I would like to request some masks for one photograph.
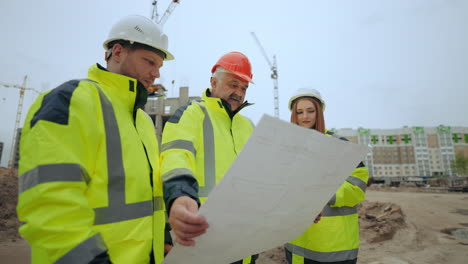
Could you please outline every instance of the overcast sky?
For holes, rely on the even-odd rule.
[[[436,126],[442,124],[452,126],[468,126],[466,101],[468,97],[468,0],[359,0],[349,1],[325,0],[321,1],[307,0],[286,1],[274,0],[197,0],[181,0],[163,28],[169,38],[169,49],[177,59],[164,64],[160,81],[169,89],[168,96],[178,96],[178,86],[190,86],[190,96],[199,96],[209,85],[210,69],[220,56],[229,51],[241,51],[251,59],[255,85],[249,85],[247,100],[256,104],[241,111],[256,123],[263,113],[274,115],[273,85],[270,68],[250,33],[254,30],[270,59],[276,54],[278,67],[280,119],[289,120],[288,100],[294,90],[309,85],[320,91],[327,105],[325,115],[327,128],[399,128],[403,126]],[[82,0],[78,1],[60,0],[11,0],[0,2],[1,41],[0,82],[15,84],[21,84],[24,76],[29,75],[27,86],[38,90],[49,90],[70,79],[85,77],[89,66],[97,62],[104,65],[102,45],[113,23],[122,17],[131,14],[151,15],[151,0]],[[0,140],[6,144],[1,161],[2,167],[7,165],[19,98],[19,90],[0,86]],[[37,94],[28,90],[25,95],[21,126],[28,109]],[[160,16],[167,9],[171,0],[159,0],[158,4]]]

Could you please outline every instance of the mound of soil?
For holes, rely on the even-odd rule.
[[[403,213],[400,207],[391,203],[374,202],[364,201],[359,206],[359,215],[360,233],[361,241],[365,241],[369,243],[376,243],[392,239],[399,229],[400,230],[406,226]],[[263,252],[260,256],[257,262],[259,264],[288,264],[285,258],[284,247],[282,246],[277,246],[279,247]]]
[[[405,218],[400,206],[390,203],[386,203],[363,201],[359,207],[359,217],[361,240],[365,240],[369,243],[376,243],[392,239],[398,230],[406,226],[404,218]]]
[[[14,241],[21,238],[18,232],[18,229],[21,224],[17,217],[16,209],[18,190],[17,170],[0,167],[0,241],[7,241],[9,240]]]

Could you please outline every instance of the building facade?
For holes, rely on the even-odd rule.
[[[461,153],[468,159],[468,127],[453,127],[441,125],[437,127],[405,127],[398,129],[368,129],[362,128],[356,129],[333,129],[338,135],[343,136],[355,143],[367,145],[372,147],[365,160],[365,163],[369,170],[370,176],[383,179],[396,178],[421,177],[427,177],[443,175],[450,176],[458,176],[452,171],[451,164],[455,157],[456,153]]]
[[[342,129],[330,129],[335,133],[346,138],[354,143],[372,146],[371,150],[367,155],[364,161],[369,171],[369,175],[375,179],[382,179],[386,182],[394,180],[407,180],[411,178],[425,178],[435,176],[458,176],[452,171],[451,164],[455,157],[456,153],[461,153],[468,159],[468,127],[453,127],[440,125],[436,127],[405,127],[397,129],[368,129],[364,128],[352,129],[348,128]],[[160,97],[149,99],[144,109],[154,121],[157,135],[161,140],[161,134],[165,123],[174,113],[177,109],[191,101],[200,99],[200,97],[189,97],[189,87],[180,87],[179,97],[168,98],[164,95]]]

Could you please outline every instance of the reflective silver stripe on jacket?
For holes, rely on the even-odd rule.
[[[322,210],[323,216],[328,217],[341,216],[345,216],[355,214],[359,213],[358,212],[357,206],[351,207],[331,207],[330,205],[326,205]]]
[[[157,211],[165,209],[164,208],[164,201],[162,196],[157,196],[153,197],[153,211]]]
[[[176,140],[169,142],[162,145],[161,148],[161,152],[163,152],[169,149],[181,149],[186,150],[190,152],[195,156],[196,156],[196,151],[193,145],[193,142],[185,140]]]
[[[192,171],[188,169],[184,168],[177,168],[172,170],[171,170],[162,175],[162,178],[163,182],[168,180],[174,177],[181,175],[189,175],[193,177]]]
[[[50,164],[48,165],[42,165],[35,167],[35,168],[24,173],[19,177],[19,194],[39,184],[50,182],[79,182],[83,181],[87,183],[89,181],[89,177],[79,164]]]
[[[354,249],[341,251],[329,252],[319,252],[310,250],[287,242],[285,248],[294,254],[306,258],[304,259],[309,259],[321,262],[336,262],[355,259],[358,255],[358,248]]]
[[[365,182],[359,178],[354,176],[349,176],[347,179],[348,182],[358,187],[364,192],[366,191],[367,186],[366,182]]]
[[[126,204],[125,197],[125,172],[123,166],[120,136],[117,122],[113,108],[109,100],[105,96],[99,87],[93,82],[89,80],[83,80],[94,84],[98,91],[102,108],[106,137],[107,162],[108,174],[108,199],[109,203],[108,207],[99,208],[95,208],[95,225],[112,223],[117,222],[135,219],[142,217],[153,215],[153,200],[149,200],[130,204]],[[59,182],[82,181],[89,182],[89,177],[83,169],[77,164],[52,164],[48,165],[41,165],[21,175],[19,181],[19,193],[23,192],[39,184],[49,182]],[[154,210],[163,208],[158,205]]]
[[[366,191],[367,185],[366,183],[359,178],[354,176],[349,176],[346,181],[358,187],[364,192]],[[336,194],[334,194],[332,198],[331,198],[327,204],[330,205],[334,205],[336,202]]]
[[[121,145],[119,129],[114,111],[111,103],[96,84],[92,82],[96,87],[98,91],[102,108],[106,137],[107,166],[108,172],[108,207],[94,208],[95,214],[95,218],[94,225],[106,224],[135,219],[148,216],[152,216],[153,212],[153,207],[152,200],[126,204],[125,195],[125,173],[123,165]]]
[[[54,263],[59,264],[74,264],[89,263],[97,256],[108,250],[100,234],[96,234],[81,243],[72,249],[60,258]]]
[[[205,182],[204,186],[200,186],[198,192],[200,197],[207,197],[216,184],[215,163],[215,150],[214,133],[213,126],[205,106],[197,102],[196,102],[200,107],[203,111],[205,116],[203,122],[204,158],[204,174]]]

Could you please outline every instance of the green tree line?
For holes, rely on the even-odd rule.
[[[457,152],[456,155],[455,160],[453,160],[451,164],[452,170],[454,172],[459,176],[468,176],[468,158],[466,158],[462,152]]]

